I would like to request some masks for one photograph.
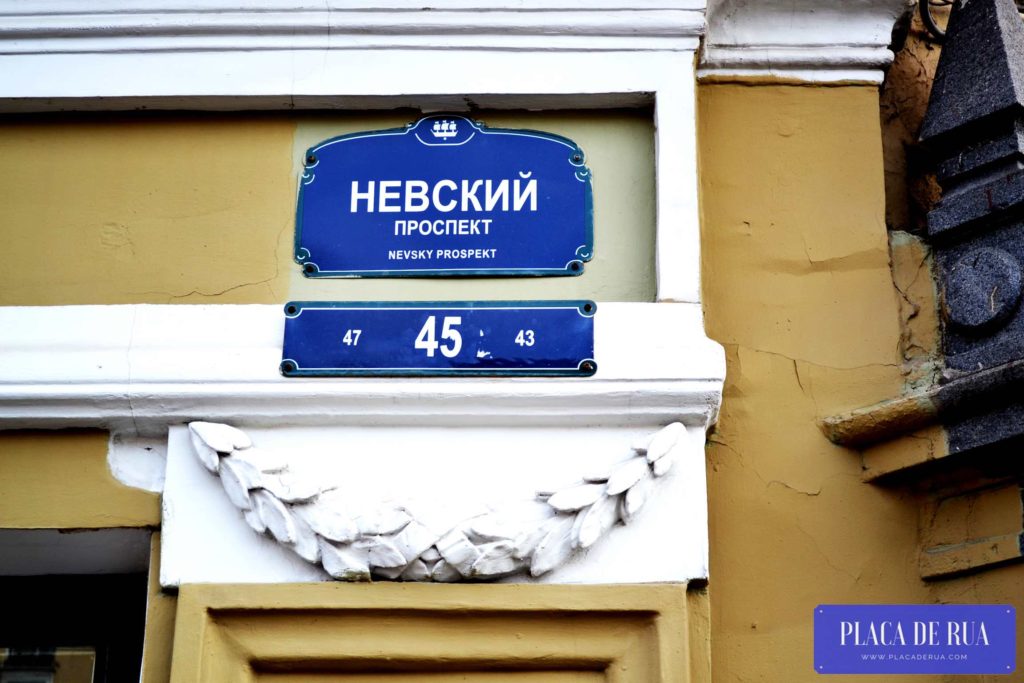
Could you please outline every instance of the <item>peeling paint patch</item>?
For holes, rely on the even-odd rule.
[[[131,487],[159,493],[163,491],[166,463],[166,439],[162,438],[151,439],[134,437],[127,437],[112,433],[108,449],[107,461],[111,474],[121,483]]]

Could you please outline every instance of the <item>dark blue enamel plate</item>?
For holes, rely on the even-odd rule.
[[[428,116],[402,129],[371,131],[329,139],[307,150],[300,184],[296,220],[295,258],[307,277],[334,277],[579,275],[593,255],[592,182],[581,148],[563,136],[528,130],[493,129],[458,115]]]
[[[288,377],[317,376],[589,376],[595,373],[593,320],[598,307],[590,300],[564,301],[466,302],[291,302],[285,305],[285,329],[281,373]]]

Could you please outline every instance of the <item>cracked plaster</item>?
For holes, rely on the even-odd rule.
[[[703,85],[698,89],[703,221],[703,292],[707,334],[726,346],[728,370],[720,420],[708,443],[712,587],[722,599],[712,601],[716,676],[725,681],[806,679],[806,612],[821,602],[917,602],[927,593],[917,574],[917,509],[912,494],[865,486],[857,455],[826,440],[815,424],[820,417],[898,394],[904,383],[900,345],[900,298],[893,285],[885,227],[877,89],[854,87],[814,89],[804,87]]]
[[[291,240],[293,188],[289,170],[293,124],[286,119],[240,114],[197,114],[177,118],[146,113],[102,118],[78,115],[57,115],[8,120],[0,129],[0,223],[33,227],[6,231],[4,270],[0,270],[0,305],[47,305],[93,303],[157,303],[201,301],[205,303],[270,303],[284,298]]]

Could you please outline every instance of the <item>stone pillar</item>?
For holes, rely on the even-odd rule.
[[[993,376],[991,390],[973,394],[973,406],[947,423],[951,452],[960,452],[992,444],[1024,433],[1024,403],[1008,397],[1007,382],[1017,363],[1024,363],[1024,313],[1020,309],[1024,249],[1024,24],[1012,0],[967,0],[954,9],[920,137],[933,153],[944,198],[928,215],[928,235],[935,248],[937,277],[942,299],[943,349],[947,380],[984,370]]]

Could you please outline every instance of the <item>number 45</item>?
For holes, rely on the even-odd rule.
[[[450,346],[439,344],[435,337],[436,316],[428,316],[415,341],[414,348],[425,350],[427,357],[433,357],[435,352],[438,348],[445,357],[452,358],[458,355],[462,346],[462,338],[460,332],[455,327],[461,324],[461,316],[447,316],[443,318],[442,328],[440,336],[441,340],[451,340]]]

